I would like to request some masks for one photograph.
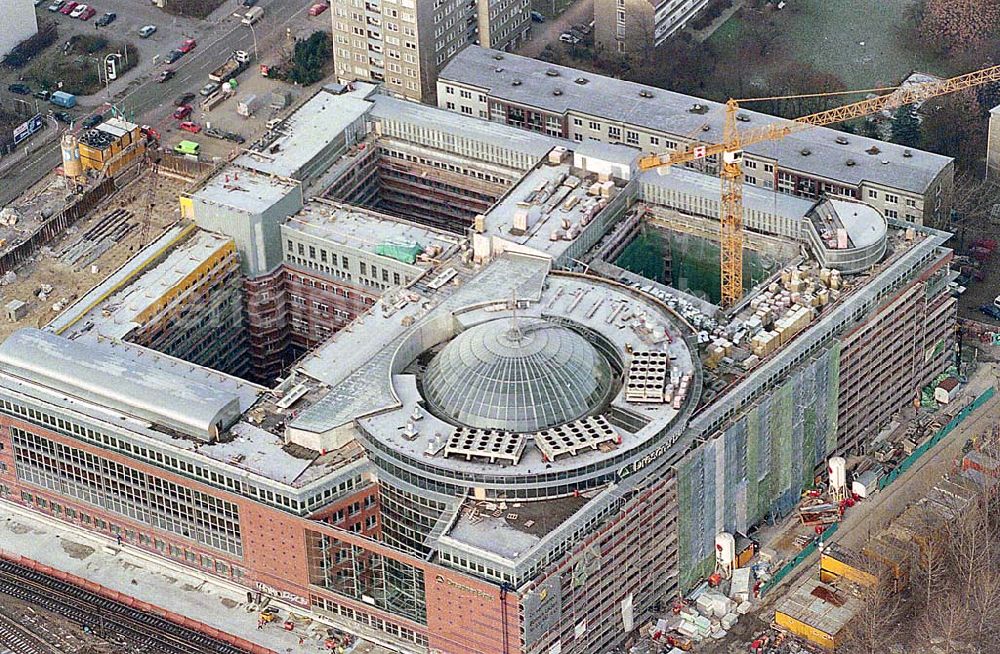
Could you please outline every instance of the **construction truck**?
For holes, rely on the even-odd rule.
[[[209,79],[216,82],[221,83],[225,82],[241,73],[247,66],[250,60],[249,54],[246,51],[238,50],[233,52],[228,60],[209,74]]]

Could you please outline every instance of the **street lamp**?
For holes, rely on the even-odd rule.
[[[248,25],[253,37],[254,49],[254,59],[259,65],[259,60],[257,46],[257,41],[254,27],[252,23]]]

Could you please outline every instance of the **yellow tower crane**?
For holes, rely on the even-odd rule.
[[[742,296],[743,220],[742,192],[743,180],[742,161],[744,148],[757,143],[778,140],[811,127],[827,125],[871,115],[875,113],[1000,80],[1000,66],[993,66],[948,79],[886,89],[872,89],[868,91],[891,91],[887,94],[789,120],[779,120],[763,126],[741,131],[737,129],[737,115],[741,102],[829,96],[862,93],[866,91],[854,91],[773,97],[769,98],[731,99],[725,104],[725,116],[722,142],[714,144],[682,144],[675,152],[645,156],[639,160],[639,169],[646,170],[684,163],[720,154],[721,199],[720,206],[721,285],[721,304],[725,309],[734,306]]]

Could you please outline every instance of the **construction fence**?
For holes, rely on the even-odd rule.
[[[964,408],[950,421],[905,459],[890,473],[883,478],[879,483],[880,490],[889,486],[927,452],[945,438],[967,418],[995,395],[995,387],[990,387]],[[820,538],[811,543],[794,558],[781,567],[760,589],[761,596],[777,585],[802,562],[816,551],[819,541],[824,541],[836,531],[839,525],[833,524],[826,528]]]
[[[99,203],[114,193],[125,182],[117,182],[115,178],[108,178],[93,188],[83,193],[77,201],[50,217],[23,241],[13,246],[0,256],[0,274],[4,274],[17,268],[37,252],[40,248],[64,233],[66,229],[88,213]]]
[[[879,481],[879,490],[885,488],[895,481],[898,477],[907,471],[924,454],[947,436],[971,414],[994,396],[995,392],[994,387],[990,387],[957,414],[933,436],[915,450],[894,469]]]

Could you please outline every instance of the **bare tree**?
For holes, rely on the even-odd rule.
[[[933,605],[938,595],[946,590],[949,575],[948,564],[948,542],[945,534],[939,531],[928,530],[925,534],[923,540],[915,551],[912,569],[912,584],[922,606],[927,607]]]
[[[836,651],[848,654],[884,654],[896,638],[901,605],[900,596],[894,591],[890,573],[886,568],[880,571],[877,566],[868,571],[877,576],[878,582],[871,586],[859,589],[858,596],[860,603],[859,610],[847,626],[844,643]]]
[[[968,614],[964,611],[949,610],[949,607],[961,605],[963,597],[949,592],[936,595],[933,610],[930,605],[922,613],[916,623],[915,636],[917,641],[922,644],[914,651],[925,652],[926,648],[925,644],[929,642],[937,643],[943,654],[950,654],[963,648],[968,636],[969,625],[967,620]]]

